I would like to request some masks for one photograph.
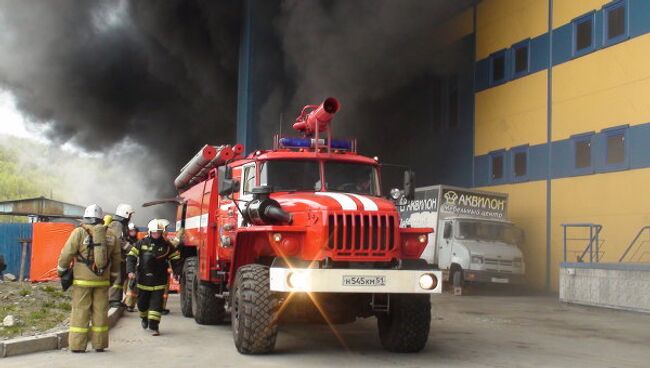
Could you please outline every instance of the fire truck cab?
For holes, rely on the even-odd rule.
[[[329,123],[339,107],[337,100],[330,98],[319,106],[307,106],[293,127],[304,133],[302,138],[276,137],[273,150],[255,151],[245,157],[241,156],[242,147],[213,147],[215,152],[207,156],[199,154],[182,170],[176,182],[179,191],[178,226],[187,229],[183,247],[184,265],[181,280],[182,313],[202,324],[224,323],[229,310],[235,346],[242,353],[267,353],[274,349],[278,326],[286,322],[322,322],[332,325],[351,322],[360,317],[377,317],[380,341],[387,350],[401,352],[419,351],[426,345],[430,325],[430,294],[441,293],[441,272],[433,269],[420,257],[427,244],[432,228],[399,228],[399,214],[394,203],[381,195],[380,165],[377,159],[357,155],[355,141],[334,140],[329,133]],[[320,132],[327,133],[327,137],[319,138]]]

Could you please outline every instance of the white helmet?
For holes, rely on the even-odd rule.
[[[166,231],[168,226],[170,225],[170,222],[166,219],[158,219],[159,225]]]
[[[101,208],[101,207],[96,204],[92,204],[85,208],[84,215],[83,214],[84,219],[95,219],[99,220],[103,218],[103,212]]]
[[[137,230],[137,229],[134,223],[130,222],[128,225],[128,230]]]
[[[164,228],[158,219],[152,219],[148,224],[148,229],[149,233],[161,231],[160,232],[164,232]]]
[[[125,219],[129,218],[135,211],[133,209],[131,205],[127,204],[119,204],[116,209],[115,214],[117,216],[121,217]]]

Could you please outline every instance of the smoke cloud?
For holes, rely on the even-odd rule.
[[[9,90],[15,96],[19,110],[34,124],[49,124],[48,138],[58,144],[69,143],[90,152],[100,152],[106,154],[100,166],[112,173],[107,177],[95,178],[94,188],[114,187],[116,195],[110,201],[112,207],[141,188],[152,188],[133,205],[163,195],[173,194],[172,177],[203,143],[234,143],[236,96],[236,80],[240,11],[239,2],[185,1],[128,1],[66,0],[38,1],[7,0],[0,3],[0,87]],[[86,176],[83,170],[69,172],[73,177]],[[78,199],[88,204],[88,198]]]

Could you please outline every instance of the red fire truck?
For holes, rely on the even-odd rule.
[[[182,251],[184,262],[181,278],[181,302],[183,316],[192,317],[200,324],[224,323],[229,312],[236,349],[243,354],[269,353],[274,349],[278,326],[287,322],[324,322],[332,325],[351,322],[360,317],[377,317],[380,342],[385,349],[398,352],[420,351],[426,345],[430,324],[430,294],[441,293],[441,273],[430,268],[420,257],[428,241],[429,228],[400,228],[398,211],[392,201],[383,197],[380,191],[380,164],[377,159],[362,156],[356,153],[356,141],[331,139],[330,122],[340,106],[336,99],[328,98],[320,105],[306,105],[294,125],[302,137],[275,137],[273,150],[258,150],[244,157],[242,146],[204,146],[181,171],[175,182],[178,192],[177,227],[185,227],[186,235]],[[412,193],[413,183],[405,182],[406,194]]]

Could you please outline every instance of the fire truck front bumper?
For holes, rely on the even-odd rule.
[[[270,267],[270,287],[272,291],[279,292],[341,293],[383,293],[418,294],[440,294],[442,290],[442,272],[431,270],[389,270],[367,269],[325,269]]]

